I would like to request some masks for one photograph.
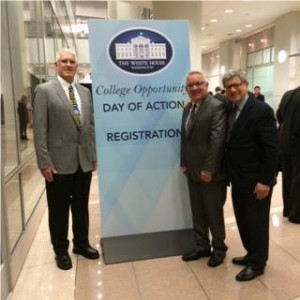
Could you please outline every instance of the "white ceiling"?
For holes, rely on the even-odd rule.
[[[202,52],[206,52],[217,47],[222,41],[229,39],[242,37],[256,32],[273,24],[277,17],[293,11],[300,11],[300,0],[288,1],[218,1],[208,0],[206,1],[202,1],[202,26],[206,28],[203,30],[199,29],[201,32],[201,40]],[[98,1],[83,0],[79,1],[76,1],[78,7],[87,10],[87,7],[94,11],[94,15],[100,12],[99,5],[106,7],[106,1]],[[153,1],[124,1],[142,7],[151,9]],[[90,15],[82,11],[76,13],[82,17]],[[233,13],[225,13],[225,9],[232,9]],[[194,1],[184,1],[189,6]],[[218,22],[214,23],[210,21],[217,18]],[[240,32],[236,32],[237,28],[241,30]],[[249,28],[245,27],[247,25],[252,25]],[[192,4],[191,9],[193,9]]]
[[[292,11],[300,11],[300,1],[267,1],[210,1],[202,1],[202,26],[206,28],[201,31],[201,39],[202,51],[205,52],[218,46],[220,42],[229,39],[241,37],[249,34],[274,23],[276,18]],[[152,8],[152,1],[126,1],[147,8]],[[232,13],[224,13],[228,9],[234,10]],[[184,1],[188,6],[193,1]],[[218,22],[214,23],[210,21],[217,18]],[[247,25],[252,25],[249,28],[245,27]],[[241,30],[240,32],[236,32],[237,29]]]
[[[228,39],[241,37],[247,35],[271,24],[274,23],[275,19],[281,15],[294,11],[300,11],[300,1],[203,1],[202,12],[202,26],[205,26],[205,30],[202,30],[201,43],[203,47],[202,51],[206,51],[217,46],[221,42]],[[233,13],[225,13],[225,9],[232,9]],[[217,19],[218,23],[212,23],[210,19]],[[249,28],[244,27],[247,25],[253,25]],[[237,29],[243,30],[240,32],[236,32]]]

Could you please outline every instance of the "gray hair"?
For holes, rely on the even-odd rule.
[[[199,71],[191,71],[187,74],[186,79],[186,81],[188,77],[192,75],[199,75],[203,76],[203,77],[205,81],[205,77],[203,73]]]
[[[187,76],[187,77],[191,75],[197,75],[195,74],[200,75],[204,76],[204,74],[202,72],[198,71],[190,71]]]
[[[67,48],[63,48],[59,50],[58,50],[56,54],[56,62],[60,60],[61,54],[67,52],[72,54],[73,55],[74,55],[75,60],[77,63],[77,57],[76,53],[73,49]]]
[[[243,83],[249,84],[247,78],[245,74],[246,73],[242,71],[232,70],[228,72],[224,74],[222,81],[224,88],[225,86],[227,81],[235,77],[238,77],[241,81]]]

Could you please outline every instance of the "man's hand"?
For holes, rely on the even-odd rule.
[[[47,182],[52,182],[53,180],[53,174],[57,174],[57,170],[53,167],[49,167],[47,168],[41,169],[41,172],[43,176]]]
[[[261,200],[265,198],[269,195],[270,191],[270,186],[266,185],[263,184],[258,182],[255,187],[254,194],[256,194],[256,198],[259,200]]]
[[[204,171],[204,170],[200,172],[200,177],[201,181],[202,181],[206,183],[210,183],[212,179],[212,175],[211,172],[207,171]]]
[[[92,164],[92,171],[96,171],[97,169],[97,161],[93,161]]]
[[[187,172],[187,167],[185,166],[181,166],[181,172],[184,174],[188,173]]]

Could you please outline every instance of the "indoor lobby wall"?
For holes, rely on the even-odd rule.
[[[272,106],[275,111],[277,109],[282,96],[287,90],[300,86],[300,11],[296,11],[281,16],[276,19],[274,24],[271,24],[260,31],[235,40],[231,39],[220,43],[218,49],[214,49],[202,55],[202,65],[204,73],[208,74],[209,80],[213,83],[221,82],[223,73],[231,69],[242,70],[246,72],[249,82],[249,90],[252,91],[255,85],[261,86],[262,92],[266,97],[266,102]],[[278,54],[280,50],[285,50],[287,54],[287,59],[283,62],[278,62]]]
[[[35,86],[47,80],[53,76],[48,70],[49,64],[53,64],[55,59],[54,54],[60,47],[71,47],[76,49],[76,41],[71,29],[74,22],[72,5],[63,1],[1,1],[1,79],[0,83],[1,91],[1,299],[6,299],[9,293],[13,288],[19,276],[39,224],[46,208],[46,201],[44,195],[44,181],[37,166],[34,149],[32,126],[32,97]]]

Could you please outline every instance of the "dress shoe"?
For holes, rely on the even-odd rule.
[[[190,252],[182,256],[182,260],[185,261],[191,261],[199,259],[203,257],[207,257],[211,256],[211,252],[209,251],[202,251],[194,249]]]
[[[210,267],[216,267],[223,263],[224,259],[224,257],[216,255],[212,255],[209,260],[207,264]]]
[[[243,282],[244,281],[249,281],[254,279],[258,276],[263,274],[264,273],[264,269],[256,269],[256,270],[249,266],[245,268],[236,275],[236,280],[239,281]]]
[[[73,253],[81,255],[88,259],[98,259],[99,257],[99,252],[95,249],[89,245],[85,246],[78,247],[80,246],[74,246],[73,251]]]
[[[241,256],[243,257],[235,257],[232,259],[232,263],[237,265],[246,266],[248,264],[248,260],[246,256]]]
[[[289,222],[297,224],[300,224],[300,217],[299,219],[293,218],[289,218]]]
[[[62,269],[63,270],[68,270],[72,268],[72,262],[70,257],[68,253],[58,253],[55,257],[56,263],[58,268]]]

